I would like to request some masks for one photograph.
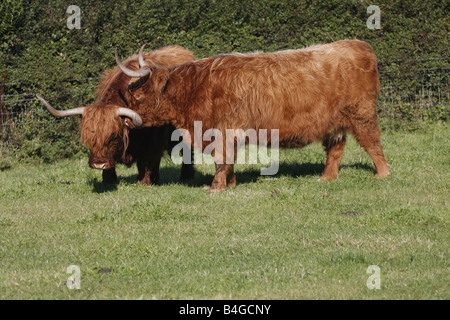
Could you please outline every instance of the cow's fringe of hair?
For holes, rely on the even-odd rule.
[[[103,147],[105,142],[112,138],[108,135],[112,134],[116,137],[123,134],[123,127],[124,125],[120,117],[116,117],[116,112],[111,112],[111,108],[116,108],[118,107],[106,105],[106,106],[87,107],[84,112],[81,124],[81,141],[95,150],[95,149]],[[110,128],[107,130],[104,128]]]

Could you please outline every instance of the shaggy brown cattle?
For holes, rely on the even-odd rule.
[[[384,157],[380,141],[380,132],[377,121],[376,100],[380,85],[375,56],[369,44],[356,40],[343,40],[334,43],[311,46],[304,49],[283,51],[271,53],[229,54],[199,60],[174,67],[153,67],[141,69],[140,79],[130,86],[130,107],[141,115],[144,126],[158,126],[171,123],[178,128],[186,128],[194,137],[194,121],[202,121],[203,130],[214,128],[223,132],[227,129],[278,129],[280,145],[303,146],[316,141],[322,141],[327,154],[326,165],[320,181],[337,179],[339,164],[346,141],[346,133],[350,131],[374,161],[377,178],[389,176],[389,167]],[[216,162],[216,172],[210,192],[218,192],[235,183],[234,165],[222,160],[222,165]],[[220,156],[226,159],[226,149]],[[124,72],[128,72],[127,68],[120,66]]]
[[[97,98],[93,105],[62,111],[55,110],[44,100],[38,96],[53,115],[58,116],[82,115],[81,124],[81,139],[90,149],[89,165],[93,168],[102,169],[103,183],[117,183],[117,176],[115,170],[115,163],[122,163],[130,167],[136,160],[138,169],[138,182],[149,185],[157,182],[159,178],[159,167],[161,158],[165,150],[171,151],[175,143],[170,138],[175,127],[169,124],[155,127],[148,127],[140,129],[132,129],[136,126],[140,126],[141,122],[139,115],[127,108],[127,88],[131,78],[121,72],[120,68],[116,67],[105,72],[97,90]],[[195,60],[193,53],[179,46],[169,46],[144,54],[140,52],[144,61],[139,64],[150,64],[156,66],[172,66]],[[185,180],[193,178],[194,172],[192,164],[183,164],[180,179]],[[139,70],[138,56],[134,55],[124,62],[128,68]]]

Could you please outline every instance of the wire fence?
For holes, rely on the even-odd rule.
[[[449,83],[450,57],[443,58],[423,59],[415,59],[400,61],[396,61],[388,67],[380,66],[380,75],[381,87],[378,104],[379,114],[395,119],[400,118],[409,120],[416,119],[431,119],[448,118],[449,108],[449,96],[448,85]]]
[[[427,59],[414,59],[392,62],[388,65],[379,65],[381,88],[378,103],[378,111],[380,116],[395,119],[429,119],[442,118],[447,119],[449,114],[449,94],[448,87],[449,81],[450,57]],[[40,92],[23,92],[22,84],[18,82],[0,83],[0,140],[1,144],[7,144],[16,131],[22,131],[26,124],[33,123],[34,128],[40,124],[44,125],[50,122],[71,121],[67,119],[58,119],[50,116],[43,105],[37,100],[36,95]],[[95,98],[94,91],[100,80],[99,76],[87,78],[64,80],[62,85],[49,96],[45,96],[53,105],[63,109],[92,104]]]
[[[41,128],[50,123],[67,122],[74,122],[76,117],[68,118],[56,118],[50,115],[40,101],[36,98],[36,94],[40,94],[53,105],[58,109],[67,109],[77,107],[81,105],[88,105],[94,102],[96,88],[101,78],[99,77],[89,77],[91,78],[71,79],[65,80],[58,84],[58,88],[53,91],[44,93],[39,90],[28,91],[23,89],[23,87],[31,87],[18,82],[0,83],[0,144],[7,145],[13,143],[17,136],[21,134],[24,130],[31,128],[37,131]]]
[[[16,93],[21,91],[21,83],[0,83],[1,92],[4,92],[0,96],[0,125],[4,128],[7,126],[23,124],[24,118],[30,118],[37,123],[42,122],[47,122],[47,119],[42,118],[42,112],[45,108],[36,97],[36,94],[43,94],[39,92],[32,92]],[[93,95],[101,77],[90,77],[92,78],[73,79],[65,80],[64,83],[68,84],[62,90],[58,90],[58,95],[52,97],[58,102],[66,102],[60,106],[63,108],[70,108],[84,104],[92,103],[94,99]],[[61,119],[53,118],[53,122]],[[9,94],[9,92],[15,92]]]

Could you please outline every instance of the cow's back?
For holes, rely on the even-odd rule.
[[[319,139],[338,122],[340,111],[347,106],[354,104],[363,96],[369,95],[376,96],[379,84],[375,55],[367,43],[356,40],[344,40],[329,44],[312,46],[304,49],[282,51],[273,53],[235,54],[224,55],[209,60],[210,70],[209,82],[211,93],[212,115],[228,115],[220,123],[224,128],[235,128],[248,129],[268,128],[280,129],[280,136],[303,136],[307,142]],[[219,119],[213,119],[217,123]]]

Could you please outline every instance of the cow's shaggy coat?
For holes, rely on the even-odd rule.
[[[369,44],[356,40],[343,40],[334,43],[312,46],[304,49],[283,51],[271,53],[229,54],[199,60],[174,67],[151,67],[151,74],[129,85],[130,107],[141,115],[145,126],[158,126],[170,123],[179,128],[185,128],[194,136],[194,121],[202,121],[203,130],[214,128],[223,132],[227,129],[278,129],[281,146],[303,146],[316,141],[322,141],[327,153],[326,167],[320,180],[331,180],[337,177],[339,164],[346,141],[346,133],[351,132],[360,144],[368,152],[374,163],[377,177],[389,176],[389,167],[385,160],[380,142],[380,131],[377,123],[376,100],[380,86],[376,58]],[[235,183],[233,164],[216,164],[216,173],[210,191],[217,192]],[[225,149],[221,155],[225,161]]]

